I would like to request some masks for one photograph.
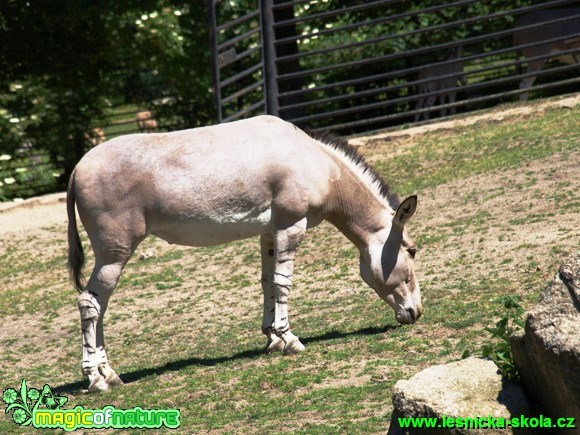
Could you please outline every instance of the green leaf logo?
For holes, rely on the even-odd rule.
[[[12,412],[12,418],[15,423],[22,426],[27,426],[31,424],[34,412],[42,405],[49,409],[59,409],[69,400],[65,397],[56,395],[48,385],[44,386],[41,393],[38,389],[33,388],[27,389],[26,380],[23,378],[19,392],[13,388],[8,388],[3,391],[2,398],[3,402],[8,405],[5,410],[6,413]]]
[[[9,389],[4,390],[3,395],[2,397],[4,402],[9,405],[17,401],[17,395],[16,391],[12,388],[7,388]]]
[[[54,394],[49,386],[45,385],[40,395],[41,399],[40,402],[44,405],[49,409],[60,409],[68,400],[65,396],[58,396]]]

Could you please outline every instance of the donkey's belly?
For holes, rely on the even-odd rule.
[[[155,224],[150,233],[173,244],[192,246],[212,246],[259,235],[270,230],[271,211],[268,207],[266,211],[223,215],[218,218],[191,218],[187,219],[167,218]]]

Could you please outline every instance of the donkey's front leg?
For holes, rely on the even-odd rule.
[[[296,336],[290,332],[288,306],[288,299],[292,284],[292,278],[295,256],[296,252],[305,232],[307,224],[306,217],[290,227],[276,231],[275,240],[275,258],[273,282],[275,299],[274,306],[275,307],[273,329],[275,334],[284,341],[284,352],[287,354],[294,354],[304,350],[305,348]]]
[[[275,295],[274,283],[275,255],[274,242],[273,237],[269,234],[262,234],[261,239],[262,280],[261,278],[264,299],[263,308],[263,316],[262,331],[267,337],[267,343],[266,348],[267,352],[284,351],[284,341],[274,333]]]

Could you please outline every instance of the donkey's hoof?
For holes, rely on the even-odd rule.
[[[106,391],[110,389],[110,386],[103,377],[98,377],[91,382],[88,388],[88,392],[92,393],[93,392],[101,392]]]
[[[297,339],[285,345],[284,350],[284,354],[289,355],[293,355],[302,352],[306,349],[304,345]]]
[[[111,367],[107,364],[101,364],[98,366],[99,374],[104,378],[106,383],[110,386],[114,387],[119,386],[125,384],[121,379]]]
[[[284,350],[285,345],[284,341],[280,338],[276,336],[273,336],[267,345],[267,350],[266,348],[267,353],[278,352],[283,352]]]
[[[113,371],[105,378],[105,381],[109,386],[114,387],[119,386],[124,384],[124,383],[118,375]]]

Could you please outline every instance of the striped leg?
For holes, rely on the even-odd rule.
[[[288,299],[292,285],[292,276],[296,251],[305,232],[307,222],[305,218],[290,227],[276,232],[274,243],[275,245],[275,259],[273,280],[274,292],[274,309],[275,307],[273,329],[275,334],[284,341],[284,352],[287,354],[293,354],[304,350],[305,348],[299,340],[290,330],[288,314]]]
[[[103,391],[108,389],[108,385],[98,371],[98,360],[96,340],[96,327],[101,311],[100,305],[95,294],[85,290],[78,296],[78,308],[80,313],[82,337],[82,373],[89,378],[89,391]]]
[[[275,254],[273,238],[268,234],[262,234],[261,239],[262,278],[262,287],[264,296],[262,332],[267,336],[267,352],[280,351],[284,351],[284,341],[276,335],[273,330],[274,326],[275,300],[275,291],[273,282],[275,261],[274,254]]]
[[[98,371],[104,378],[106,383],[111,387],[122,385],[123,382],[113,369],[110,367],[105,348],[105,343],[103,325],[104,316],[108,303],[108,298],[102,305],[101,310],[101,314],[97,323],[97,332],[96,336]]]
[[[109,299],[116,285],[125,261],[120,263],[104,264],[97,258],[95,268],[87,285],[87,289],[78,296],[78,307],[80,312],[83,344],[82,373],[90,379],[89,391],[105,391],[111,386],[123,384],[120,379],[109,365],[107,359],[104,342],[103,325],[103,320],[107,307]]]

